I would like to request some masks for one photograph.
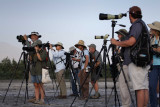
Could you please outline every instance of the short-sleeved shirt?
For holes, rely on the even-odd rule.
[[[93,63],[96,59],[98,60],[96,61],[99,61],[101,63],[102,63],[102,59],[101,55],[98,57],[99,54],[99,51],[96,50],[94,53],[91,53],[92,57],[92,61]],[[99,59],[96,58],[99,57],[97,58]]]
[[[89,57],[89,53],[90,52],[86,49],[82,51],[81,54],[81,61],[80,59],[81,70],[84,69],[85,62],[86,60],[85,56],[87,55]],[[87,68],[90,68],[88,64]],[[89,62],[90,62],[90,58],[89,58]]]
[[[46,60],[47,54],[45,50],[41,49],[39,52],[40,56],[42,60],[42,61],[39,60],[37,56],[37,53],[34,53],[30,55],[32,59],[31,62],[31,75],[42,75],[42,67],[44,67],[46,63]]]
[[[56,68],[55,72],[58,72],[62,70],[63,69],[65,69],[65,62],[66,64],[65,60],[66,62],[66,57],[64,53],[65,53],[65,51],[61,49],[62,50],[57,51],[56,49],[56,51],[52,51],[54,64],[55,64]]]
[[[136,40],[137,40],[140,35],[142,31],[142,27],[143,27],[141,23],[140,24],[140,20],[146,28],[147,30],[147,28],[144,22],[140,19],[136,20],[133,24],[132,22],[132,27],[131,25],[130,29],[128,37],[130,37],[128,39],[133,36]],[[123,65],[129,65],[131,63],[130,52],[130,47],[126,47],[124,53],[124,61]]]
[[[155,55],[153,55],[153,65],[160,65],[160,57],[158,57]],[[159,39],[157,41],[155,38],[155,44],[160,44],[158,43]]]

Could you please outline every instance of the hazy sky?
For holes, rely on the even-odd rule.
[[[134,5],[138,6],[142,9],[143,19],[147,24],[156,21],[160,21],[160,13],[159,15],[160,5],[159,7],[160,1],[158,0],[0,0],[0,34],[1,40],[0,38],[0,43],[6,43],[12,46],[19,48],[19,51],[21,51],[22,44],[17,41],[16,36],[19,35],[29,34],[33,31],[39,32],[42,36],[41,40],[44,43],[48,41],[54,44],[61,41],[64,45],[66,51],[68,51],[69,47],[76,44],[80,39],[84,40],[86,45],[93,43],[97,44],[97,50],[101,49],[104,40],[95,40],[94,37],[96,35],[103,35],[108,34],[111,36],[107,39],[110,39],[112,35],[111,20],[102,20],[104,21],[99,20],[99,13],[115,14],[124,13],[128,11],[130,7],[134,6]],[[126,29],[128,30],[131,24],[130,24],[128,16],[117,20],[117,24],[123,24],[127,26]],[[115,31],[121,28],[116,24]],[[1,47],[1,51],[5,51],[6,47]],[[20,53],[12,52],[15,53],[20,55]],[[111,42],[106,43],[109,45]],[[115,33],[115,39],[117,36]],[[8,55],[6,52],[6,56]]]

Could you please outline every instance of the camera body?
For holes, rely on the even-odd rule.
[[[20,42],[25,43],[25,40],[23,36],[21,35],[17,35],[17,39],[19,43]]]
[[[158,52],[156,52],[152,49],[153,56],[154,55],[156,55],[156,57],[160,57],[160,53]],[[158,44],[154,44],[153,46],[152,44],[152,48],[157,48],[158,48]]]

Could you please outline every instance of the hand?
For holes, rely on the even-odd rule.
[[[112,38],[110,39],[111,43],[112,44],[116,45],[117,42],[118,41],[113,38]]]
[[[35,48],[36,52],[38,52],[39,48],[38,46],[33,47]]]
[[[76,61],[76,58],[72,58],[73,61]]]
[[[157,50],[157,52],[160,52],[160,47],[158,47]]]
[[[53,45],[49,44],[50,45],[50,49],[55,51],[52,46]]]
[[[28,40],[28,38],[26,34],[23,36],[25,40]]]
[[[153,48],[153,52],[154,50],[156,53],[157,49],[158,48]]]

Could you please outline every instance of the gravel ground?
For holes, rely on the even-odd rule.
[[[56,90],[55,88],[55,84],[50,83],[44,85],[45,89],[46,96],[45,97],[45,105],[39,105],[27,102],[27,98],[25,101],[26,82],[23,83],[21,91],[20,90],[20,87],[22,83],[22,80],[14,80],[11,84],[8,92],[3,103],[3,100],[10,82],[9,80],[1,80],[0,83],[0,107],[22,107],[44,107],[42,106],[48,107],[52,106],[53,107],[70,107],[70,106],[73,101],[73,99],[76,97],[68,96],[72,93],[71,89],[70,84],[69,82],[66,82],[67,86],[67,99],[57,99],[53,96],[57,96],[58,95],[58,91],[55,95]],[[115,107],[115,101],[115,96],[113,88],[113,82],[107,82],[107,86],[106,93],[107,91],[106,98],[105,100],[105,91],[104,86],[105,88],[105,82],[101,81],[103,82],[99,82],[99,91],[101,95],[102,96],[98,99],[89,99],[85,107],[105,107],[105,105],[109,107]],[[72,106],[73,107],[84,107],[85,101],[86,100],[79,100],[78,96]],[[32,83],[28,83],[28,94],[29,98],[32,98],[34,93],[34,88]],[[118,85],[118,81],[117,83],[117,89],[119,101],[119,103],[118,104],[118,100],[116,100],[117,101],[116,106],[122,105],[121,104],[119,92]],[[134,99],[134,103],[135,101],[134,91],[132,90],[131,89],[132,96]],[[19,92],[19,90],[20,92],[19,98],[17,97]],[[94,89],[91,94],[92,96],[94,93]],[[91,89],[91,83],[90,85],[90,91]]]

